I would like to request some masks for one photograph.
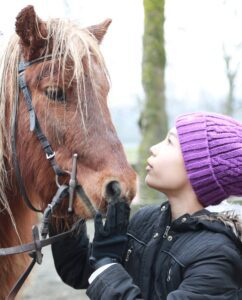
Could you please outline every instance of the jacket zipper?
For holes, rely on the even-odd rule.
[[[126,254],[125,261],[126,262],[130,261],[129,260],[129,258],[133,250],[133,247],[132,247],[128,249]],[[166,226],[165,233],[164,231],[163,238],[167,238],[167,237],[169,233],[170,227],[172,226]],[[136,239],[135,237],[130,234],[127,235],[129,235],[137,241],[142,244],[146,244],[145,243],[140,241],[141,240]]]
[[[132,253],[133,249],[133,247],[132,247],[128,249],[125,259],[125,262],[128,262],[129,260],[130,254]]]
[[[169,231],[171,226],[166,226],[165,233],[164,231],[163,238],[167,238]]]
[[[128,262],[131,254],[133,250],[133,246],[131,246],[127,251],[125,259],[125,262]],[[140,244],[144,246],[148,245],[147,244],[140,240],[136,238],[136,237],[129,233],[126,234],[135,240]]]
[[[168,273],[168,275],[166,280],[168,283],[171,279],[171,268],[169,268]]]

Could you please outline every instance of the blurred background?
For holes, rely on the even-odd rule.
[[[112,85],[109,97],[109,106],[115,127],[124,146],[129,160],[139,174],[139,191],[133,205],[141,205],[160,201],[165,199],[164,195],[153,192],[144,186],[145,168],[150,146],[165,138],[167,132],[174,124],[176,116],[185,112],[200,111],[211,111],[230,115],[242,122],[242,1],[238,0],[128,0],[28,0],[7,0],[0,12],[0,42],[1,47],[14,31],[15,17],[24,6],[31,4],[35,6],[35,10],[42,19],[47,19],[51,17],[66,18],[76,21],[83,27],[101,22],[107,18],[112,18],[113,21],[102,43],[101,48],[110,74]],[[48,273],[40,266],[33,276],[32,286],[24,291],[23,299],[87,299],[86,297],[80,298],[80,291],[74,291],[63,285],[54,273],[49,270],[54,269],[51,258],[46,253],[47,258],[44,262],[48,269]],[[229,201],[241,203],[241,199],[234,198]],[[39,275],[42,280],[37,280]]]
[[[148,189],[144,184],[145,168],[150,146],[165,138],[167,132],[174,124],[176,116],[182,113],[201,110],[218,112],[230,115],[242,122],[242,74],[241,70],[242,54],[242,2],[238,0],[139,0],[101,0],[50,0],[22,0],[16,1],[8,0],[0,12],[0,42],[2,46],[14,31],[15,17],[22,8],[29,4],[34,5],[39,16],[43,19],[47,19],[51,17],[67,18],[75,21],[83,27],[101,22],[110,17],[113,21],[102,43],[101,47],[110,75],[112,84],[108,101],[114,124],[125,149],[129,160],[138,172],[140,177],[139,192],[134,202],[139,204],[157,201],[165,197]]]

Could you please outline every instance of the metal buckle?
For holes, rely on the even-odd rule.
[[[55,152],[54,152],[51,154],[46,153],[46,158],[49,160],[55,157]]]

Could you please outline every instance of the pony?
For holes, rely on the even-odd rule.
[[[24,70],[25,80],[32,98],[32,104],[43,132],[47,138],[55,152],[55,158],[61,170],[72,170],[72,157],[74,153],[78,155],[76,177],[94,207],[98,210],[105,212],[107,206],[108,194],[112,193],[113,184],[118,182],[122,196],[130,203],[136,193],[136,174],[128,163],[121,143],[117,136],[110,114],[107,103],[107,97],[110,86],[109,75],[102,55],[99,48],[101,42],[111,22],[110,18],[99,24],[85,28],[81,28],[76,24],[68,20],[52,19],[45,21],[38,17],[33,6],[28,6],[21,10],[16,18],[15,33],[10,39],[2,56],[0,68],[0,249],[26,243],[31,241],[31,226],[37,222],[37,214],[26,206],[19,188],[13,160],[13,147],[11,141],[11,132],[12,124],[16,121],[16,154],[19,164],[19,169],[26,192],[33,205],[43,212],[56,192],[56,177],[53,169],[46,158],[40,143],[33,131],[29,130],[29,114],[23,94],[19,87],[19,76],[18,67],[21,60],[25,62],[36,61]],[[0,299],[4,299],[12,286],[25,268],[28,261],[28,255],[23,254],[4,257],[0,257]],[[74,216],[87,219],[93,216],[80,198],[74,195],[73,204]],[[56,215],[69,220],[62,207]],[[67,174],[58,179],[65,183],[68,179]],[[13,113],[17,109],[17,118]]]

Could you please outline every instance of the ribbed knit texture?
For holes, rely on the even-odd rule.
[[[221,114],[196,112],[197,113],[190,113],[179,116],[176,120],[176,127],[187,173],[192,186],[199,200],[204,207],[218,204],[223,200],[231,196],[242,196],[242,124],[230,117]]]

